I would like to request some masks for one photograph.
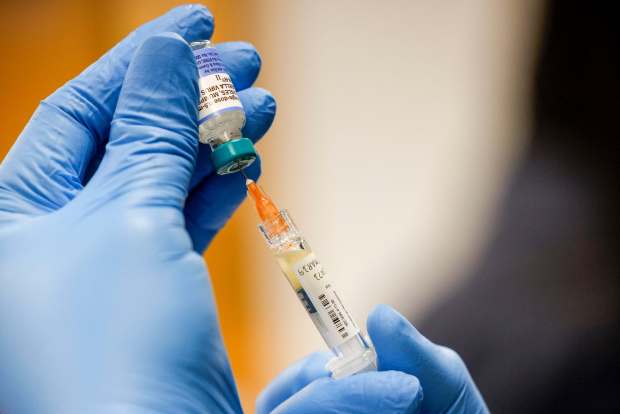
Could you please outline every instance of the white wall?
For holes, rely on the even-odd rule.
[[[388,302],[418,320],[432,303],[459,283],[485,244],[499,193],[527,133],[527,108],[529,70],[540,16],[539,3],[534,0],[410,1],[268,1],[261,1],[260,30],[255,40],[265,61],[259,84],[273,91],[278,101],[278,113],[273,130],[259,148],[264,157],[263,187],[290,210],[328,270],[353,314],[361,324],[375,303]],[[257,235],[252,239],[257,266],[254,293],[257,326],[270,331],[270,341],[256,345],[272,352],[274,365],[280,367],[303,354],[324,346]]]

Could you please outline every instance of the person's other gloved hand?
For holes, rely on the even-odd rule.
[[[331,379],[324,367],[330,356],[327,352],[313,354],[288,368],[275,379],[260,395],[256,405],[258,414],[321,414],[325,413],[392,414],[400,413],[457,414],[488,413],[488,409],[460,357],[453,350],[434,344],[424,337],[402,316],[386,305],[379,305],[370,314],[367,323],[368,332],[377,350],[379,372],[363,373],[337,380]]]
[[[246,195],[242,176],[214,176],[207,146],[199,145],[197,131],[198,73],[188,41],[211,36],[214,21],[205,7],[185,5],[139,28],[83,73],[43,101],[0,167],[0,413],[223,413],[242,411],[220,332],[212,292],[201,252]],[[260,59],[252,46],[239,42],[219,45],[219,50],[237,88],[247,114],[246,136],[255,140],[261,137],[272,123],[276,103],[266,91],[250,87],[259,72]],[[258,175],[258,164],[250,174]]]

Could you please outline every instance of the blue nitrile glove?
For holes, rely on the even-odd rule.
[[[377,352],[379,372],[364,373],[338,380],[330,379],[324,367],[329,357],[328,353],[314,354],[288,368],[281,374],[262,392],[257,401],[257,414],[300,414],[349,413],[367,414],[425,413],[432,414],[465,414],[488,413],[488,409],[460,357],[452,350],[432,343],[418,332],[405,318],[386,305],[380,305],[375,308],[368,318],[367,327]]]
[[[206,9],[199,6],[183,6],[138,29],[78,77],[44,100],[0,167],[0,412],[13,414],[86,413],[228,413],[242,410],[220,333],[212,291],[201,252],[245,196],[244,180],[240,175],[214,176],[207,146],[199,146],[197,132],[198,75],[192,52],[185,40],[210,38],[214,21]],[[244,43],[232,43],[219,46],[247,113],[246,136],[256,140],[265,133],[273,119],[276,104],[268,92],[250,87],[259,72],[260,60],[254,48]]]

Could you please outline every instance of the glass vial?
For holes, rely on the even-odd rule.
[[[251,140],[242,137],[242,130],[246,121],[244,109],[231,79],[224,66],[217,50],[208,39],[191,43],[199,74],[199,98],[198,111],[199,139],[201,143],[210,145],[212,152],[212,159],[218,174],[226,174],[239,171],[247,167],[256,159],[257,155]]]

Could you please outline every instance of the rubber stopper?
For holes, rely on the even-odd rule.
[[[257,157],[257,153],[251,140],[247,138],[239,138],[219,145],[211,154],[211,158],[218,175],[223,175],[237,172],[252,164]]]

